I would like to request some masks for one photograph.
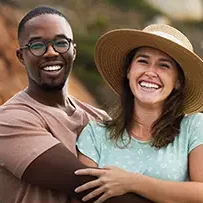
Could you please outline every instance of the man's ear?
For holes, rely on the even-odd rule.
[[[74,56],[73,61],[76,59],[77,52],[76,49],[76,44],[74,42],[73,47],[73,58]]]
[[[24,65],[24,60],[22,52],[22,50],[18,49],[16,51],[16,55],[19,61]]]

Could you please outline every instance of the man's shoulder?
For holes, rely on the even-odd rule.
[[[29,116],[31,117],[36,116],[36,111],[34,110],[32,102],[29,101],[29,98],[27,98],[25,93],[22,91],[18,93],[12,97],[2,105],[0,107],[0,116],[1,120],[6,118],[10,118],[11,120],[15,118],[18,119],[28,118]]]
[[[73,101],[75,105],[76,103],[76,108],[79,108],[81,110],[87,115],[89,121],[90,120],[100,120],[109,119],[109,117],[107,113],[103,110],[97,107],[93,106],[89,104],[79,100],[77,98],[70,96],[72,97],[70,97],[72,101]]]
[[[3,104],[2,103],[1,107],[8,107],[13,105],[17,105],[21,103],[26,103],[28,100],[25,98],[26,96],[24,92],[25,91],[21,91],[19,92],[14,95]]]

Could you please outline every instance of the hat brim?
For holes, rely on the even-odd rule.
[[[133,49],[143,46],[147,46],[158,49],[164,52],[170,56],[179,63],[185,75],[185,79],[186,85],[185,89],[184,112],[185,114],[189,114],[201,111],[203,111],[203,61],[199,56],[180,45],[168,39],[149,33],[137,30],[127,29],[121,29],[117,30],[111,31],[105,34],[97,41],[95,51],[95,60],[97,68],[99,72],[108,85],[118,94],[120,94],[122,89],[121,85],[124,77],[122,69],[124,64],[124,60],[129,52]]]

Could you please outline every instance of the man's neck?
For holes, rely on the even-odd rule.
[[[29,87],[25,90],[28,95],[37,101],[43,104],[50,106],[57,107],[62,106],[60,107],[65,107],[69,104],[67,104],[68,100],[67,99],[68,95],[67,88],[65,86],[60,90],[55,90],[47,91],[42,88],[31,88]]]

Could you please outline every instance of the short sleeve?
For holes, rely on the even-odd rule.
[[[52,134],[47,131],[39,115],[27,110],[11,109],[13,110],[0,109],[0,165],[8,170],[20,179],[24,172],[31,162],[35,160],[39,155],[43,153],[47,150],[59,143],[59,141],[52,136]]]
[[[193,119],[190,124],[190,129],[191,127],[190,131],[191,135],[189,141],[189,152],[191,152],[194,148],[198,147],[198,146],[203,144],[203,114],[199,113],[195,115],[194,115],[192,119]]]
[[[99,162],[101,151],[101,138],[103,133],[103,129],[104,129],[100,124],[95,122],[96,121],[90,121],[87,125],[82,131],[77,140],[76,145],[80,153],[84,154],[86,156],[91,159],[98,164]]]

